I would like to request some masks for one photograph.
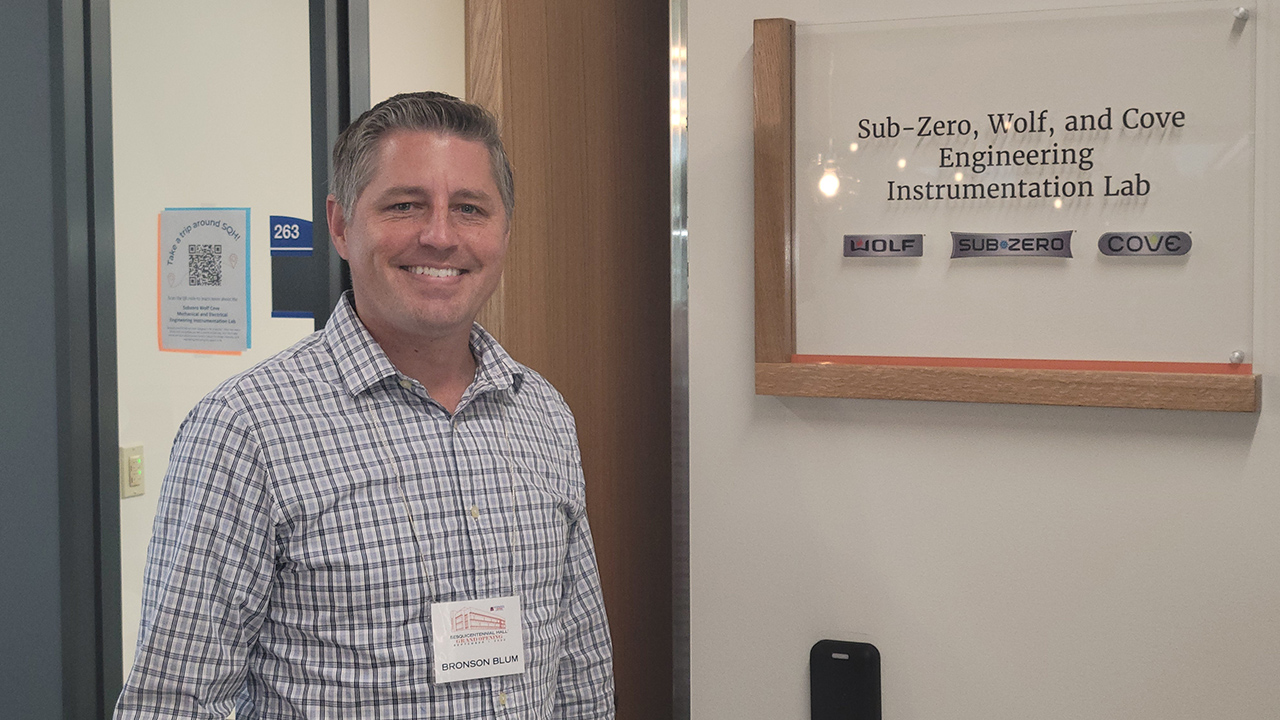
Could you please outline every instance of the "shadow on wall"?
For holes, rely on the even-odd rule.
[[[1239,445],[1246,452],[1257,430],[1261,413],[1210,412],[968,403],[757,396],[756,413],[766,415],[783,411],[803,422],[816,425],[837,424],[855,433],[859,425],[890,426],[909,432],[964,428],[975,433],[1033,435],[1048,433],[1073,442],[1087,442],[1090,438],[1129,439],[1138,442],[1148,438],[1172,440],[1209,440]]]

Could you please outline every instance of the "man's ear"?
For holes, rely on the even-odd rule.
[[[349,260],[346,237],[346,222],[342,208],[334,195],[330,194],[326,199],[326,215],[331,242],[341,257],[345,260]]]

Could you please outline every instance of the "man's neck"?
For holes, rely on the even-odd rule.
[[[474,379],[478,363],[470,350],[469,333],[436,338],[404,337],[391,333],[377,333],[370,327],[370,332],[394,366],[403,374],[420,382],[432,398],[439,403],[450,413],[455,412],[463,395]]]

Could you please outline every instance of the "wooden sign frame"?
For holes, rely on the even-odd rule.
[[[753,80],[754,102],[755,363],[756,393],[762,395],[947,401],[1244,412],[1259,411],[1261,382],[1250,364],[1069,361],[1003,359],[846,356],[805,356],[796,354],[795,267],[795,21],[777,18],[754,21]]]

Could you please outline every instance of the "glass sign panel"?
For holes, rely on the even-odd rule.
[[[1225,362],[1234,350],[1251,355],[1254,233],[1255,20],[1232,3],[1194,3],[797,27],[796,47],[796,236],[797,348],[803,354],[1192,362]]]

